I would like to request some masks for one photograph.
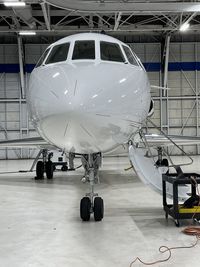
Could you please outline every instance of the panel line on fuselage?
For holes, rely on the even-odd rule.
[[[64,134],[64,138],[66,135],[69,123],[68,122],[65,128]]]
[[[51,89],[50,92],[58,99],[59,99],[58,95],[53,91]]]
[[[76,95],[77,85],[77,80],[75,81],[74,92],[74,97]]]
[[[94,137],[88,130],[84,128],[85,127],[80,124],[81,128],[91,137],[94,138]]]
[[[100,114],[94,114],[97,116],[110,117],[112,117],[110,115]]]

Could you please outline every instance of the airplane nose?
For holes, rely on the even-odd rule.
[[[78,67],[67,64],[63,65],[48,67],[45,72],[45,67],[36,76],[38,80],[37,84],[33,82],[34,89],[29,90],[35,94],[31,99],[34,99],[33,108],[37,116],[35,120],[41,135],[51,143],[64,150],[80,153],[93,153],[101,151],[106,151],[113,148],[118,144],[126,141],[133,127],[130,123],[129,117],[124,117],[125,112],[129,113],[129,106],[125,105],[125,98],[134,93],[128,89],[132,83],[132,76],[125,74],[124,65],[122,71],[117,69],[119,76],[127,77],[121,86],[122,79],[115,81],[114,77],[107,76],[103,66],[96,66],[88,63],[87,66],[78,65]],[[103,70],[106,75],[104,80],[101,75],[95,75]],[[32,75],[32,80],[35,78]]]

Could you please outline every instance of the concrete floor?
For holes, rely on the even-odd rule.
[[[94,222],[93,218],[90,222],[82,222],[79,217],[79,201],[87,190],[87,185],[81,184],[80,179],[83,173],[82,167],[74,172],[56,172],[54,181],[35,181],[32,173],[1,173],[5,171],[17,171],[21,169],[28,169],[32,161],[0,161],[0,209],[1,213],[0,220],[0,267],[37,267],[41,266],[52,267],[128,267],[131,261],[138,256],[147,261],[157,260],[163,257],[158,251],[159,246],[163,245],[172,246],[181,246],[190,245],[196,238],[181,234],[181,229],[189,224],[185,220],[182,227],[176,228],[171,218],[166,222],[162,208],[162,201],[161,196],[142,184],[132,170],[125,172],[124,168],[129,166],[128,158],[109,158],[104,160],[101,176],[101,184],[96,187],[98,194],[104,198],[105,208],[105,216],[103,222]],[[200,266],[199,244],[196,248],[173,251],[172,258],[167,262],[155,266]],[[196,156],[193,171],[198,171],[199,160]],[[137,263],[132,266],[144,266]],[[77,167],[80,162],[76,162]]]

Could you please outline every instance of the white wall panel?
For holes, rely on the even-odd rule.
[[[17,45],[12,45],[13,44],[9,45],[5,45],[4,48],[4,62],[7,63],[16,63],[16,65],[19,61],[18,56],[18,49]]]
[[[195,44],[193,43],[181,43],[180,46],[180,57],[182,62],[194,62],[195,60]],[[172,46],[173,48],[173,43]]]
[[[26,63],[29,64],[36,64],[38,60],[44,51],[47,47],[49,45],[43,44],[26,44],[25,47]]]

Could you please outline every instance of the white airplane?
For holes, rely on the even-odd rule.
[[[162,153],[158,153],[158,160],[156,164],[152,157],[144,157],[147,149],[139,145],[136,136],[140,133],[146,119],[153,111],[153,104],[150,93],[150,84],[145,70],[140,60],[131,50],[128,45],[110,36],[92,33],[82,33],[73,35],[62,39],[49,46],[43,54],[31,75],[27,97],[27,103],[32,122],[41,137],[1,141],[0,147],[38,147],[43,148],[43,161],[37,161],[36,174],[38,178],[42,178],[45,170],[48,179],[53,177],[53,164],[46,154],[49,148],[55,147],[60,149],[65,153],[71,153],[81,156],[83,166],[85,170],[84,180],[90,182],[90,192],[80,202],[80,215],[83,221],[88,221],[92,212],[96,221],[102,220],[104,211],[103,199],[94,192],[94,185],[99,182],[98,170],[101,165],[102,155],[111,151],[122,145],[129,146],[129,157],[136,171],[141,179],[158,191],[162,192],[160,165],[168,165],[162,158]],[[188,144],[199,143],[200,139],[196,137],[192,138],[171,136],[170,139],[163,135],[149,135],[140,136],[140,142],[144,144],[146,142],[151,146],[160,148],[171,143],[171,139],[180,144]],[[169,187],[168,195],[172,194]]]

